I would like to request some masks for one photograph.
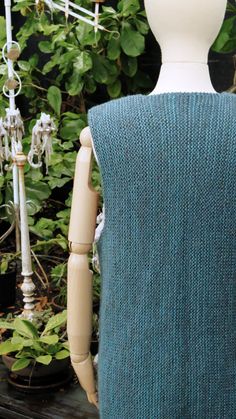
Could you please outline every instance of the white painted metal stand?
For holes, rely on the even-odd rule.
[[[21,234],[19,234],[19,225],[16,226],[16,247],[18,252],[20,249],[20,243],[19,239],[21,238],[21,251],[23,283],[21,287],[24,298],[23,297],[24,305],[23,316],[29,319],[33,317],[34,307],[34,296],[35,286],[32,280],[33,273],[32,266],[29,230],[28,225],[24,173],[24,168],[27,160],[32,167],[40,167],[42,164],[42,155],[46,154],[46,166],[48,169],[48,164],[52,149],[52,142],[51,135],[56,128],[49,115],[42,113],[40,118],[33,129],[32,136],[31,148],[27,157],[23,152],[22,143],[22,139],[24,132],[23,122],[21,118],[20,112],[15,106],[15,97],[21,92],[21,81],[19,76],[14,69],[14,61],[16,61],[20,53],[20,48],[18,44],[12,40],[11,5],[11,0],[4,0],[6,17],[7,42],[3,48],[2,54],[8,69],[8,79],[3,88],[3,93],[9,100],[9,107],[6,111],[6,116],[4,120],[0,120],[0,173],[2,172],[3,160],[11,160],[13,165],[9,167],[13,170],[13,189],[16,224],[18,219],[18,214],[20,211],[20,226]],[[50,0],[45,0],[45,3],[49,6],[51,10],[56,9],[65,13],[66,19],[70,15],[93,26],[96,34],[98,29],[107,30],[102,26],[98,22],[99,14],[99,3],[105,0],[95,0],[95,14],[79,6],[68,0],[60,0],[60,5]],[[86,15],[94,18],[93,21],[71,10],[71,8],[78,10]],[[8,232],[1,237],[6,238]],[[38,0],[35,1],[37,6]]]
[[[19,222],[18,224],[19,216],[19,194],[18,175],[17,167],[14,163],[12,168],[13,174],[13,199],[15,211],[15,227],[16,247],[16,251],[19,252],[20,250],[20,239]],[[4,0],[5,4],[6,26],[7,46],[8,53],[11,47],[12,41],[12,36],[11,5],[11,0]],[[14,90],[9,90],[9,106],[11,110],[15,110],[15,94]],[[12,60],[8,59],[7,68],[8,66],[8,78],[13,80],[13,64]],[[12,145],[12,154],[14,157],[15,153],[13,142]]]

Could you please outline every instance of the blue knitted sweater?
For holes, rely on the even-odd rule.
[[[105,226],[98,244],[102,278],[98,383],[101,419],[236,419],[236,95],[225,93],[166,93],[158,95],[136,95],[114,100],[92,108],[89,112],[89,123],[100,166],[106,211]]]

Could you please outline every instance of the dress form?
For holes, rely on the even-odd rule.
[[[227,2],[226,0],[201,0],[200,2],[196,0],[180,0],[177,2],[173,0],[145,0],[145,9],[150,27],[157,41],[160,45],[162,53],[162,63],[159,77],[156,85],[150,95],[174,92],[195,92],[216,93],[210,78],[208,63],[208,53],[210,48],[217,36],[223,21]],[[97,230],[96,238],[99,238],[104,227],[105,219],[105,206],[103,206],[103,216],[102,221]],[[95,148],[92,140],[93,153],[98,164],[99,163]]]
[[[226,6],[226,0],[208,0],[207,2],[192,0],[193,1],[181,0],[177,2],[173,0],[145,0],[145,6],[150,26],[162,49],[162,58],[163,62],[159,79],[157,84],[151,95],[173,92],[195,92],[214,93],[215,91],[211,83],[207,61],[208,50],[216,37],[222,23]],[[98,406],[92,373],[92,367],[91,360],[88,354],[90,332],[87,318],[83,317],[83,310],[78,312],[78,302],[82,301],[84,309],[91,304],[92,295],[91,284],[91,275],[88,270],[87,263],[87,254],[91,246],[95,225],[94,215],[96,211],[96,197],[92,195],[90,185],[88,189],[88,177],[90,173],[92,138],[88,126],[81,134],[81,141],[82,145],[78,159],[75,178],[76,183],[73,196],[71,221],[69,238],[71,251],[68,272],[68,278],[71,285],[68,294],[68,337],[70,344],[72,362],[81,384],[87,393],[90,402]],[[78,219],[83,225],[83,239],[78,234]],[[86,227],[89,233],[86,240]],[[78,292],[79,287],[85,292]],[[93,145],[93,150],[96,158],[96,152]],[[80,322],[76,321],[80,317]]]

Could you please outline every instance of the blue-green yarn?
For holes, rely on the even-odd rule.
[[[236,419],[236,96],[228,93],[169,93],[157,95],[136,95],[114,100],[92,108],[87,116],[100,166],[105,204],[105,226],[98,244],[102,278],[102,290],[100,313],[100,335],[98,385],[101,419]]]

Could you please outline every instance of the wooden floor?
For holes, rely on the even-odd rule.
[[[38,394],[34,395],[30,395],[16,391],[7,383],[7,375],[5,367],[0,362],[0,419],[78,419],[98,419],[99,415],[97,409],[88,402],[85,392],[80,388],[79,384],[70,384],[66,389],[48,393],[42,395]]]

